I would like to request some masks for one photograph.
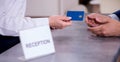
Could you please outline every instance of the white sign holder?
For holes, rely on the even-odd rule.
[[[54,45],[51,33],[50,29],[48,25],[44,25],[46,26],[36,27],[38,28],[33,28],[25,30],[20,31],[20,36],[21,44],[23,49],[25,60],[27,60],[38,57],[43,56],[54,53],[55,51]]]

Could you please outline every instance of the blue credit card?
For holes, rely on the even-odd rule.
[[[71,20],[76,21],[83,21],[84,19],[84,11],[67,11],[67,16],[72,18],[71,19]]]

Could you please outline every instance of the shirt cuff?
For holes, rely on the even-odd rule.
[[[49,19],[47,18],[30,18],[33,22],[36,27],[39,26],[49,25]]]
[[[113,14],[109,14],[111,15],[107,15],[109,16],[113,19],[114,19],[119,21],[120,19],[116,16],[118,15]]]

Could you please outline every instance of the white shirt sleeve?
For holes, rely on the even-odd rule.
[[[114,19],[119,21],[120,19],[116,16],[118,15],[113,14],[109,14],[111,15],[107,15],[109,16],[113,19]]]
[[[23,17],[25,16],[26,4],[26,0],[0,0],[1,5],[0,8],[0,33],[1,35],[12,36],[19,36],[19,31],[21,30],[37,27],[43,25],[49,24],[48,19],[49,18],[35,18],[33,19],[29,17]]]

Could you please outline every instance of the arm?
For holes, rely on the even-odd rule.
[[[26,0],[4,0],[4,3],[0,8],[5,9],[3,10],[4,11],[0,10],[2,13],[0,15],[1,15],[0,18],[0,34],[10,36],[19,36],[19,31],[21,30],[37,27],[43,25],[50,25],[50,26],[55,28],[57,29],[61,29],[72,24],[72,23],[68,17],[64,16],[52,16],[48,18],[38,18],[32,19],[29,17],[24,17],[25,13],[26,4]],[[1,3],[2,0],[0,0]]]
[[[120,19],[120,10],[117,11],[112,14],[108,16],[112,17],[111,18],[119,21]]]
[[[118,15],[117,16],[120,20],[120,10],[117,11],[112,14]]]
[[[2,6],[0,6],[1,10],[0,11],[1,11],[0,16],[0,33],[1,35],[14,36],[18,36],[18,32],[21,30],[30,28],[34,27],[39,26],[42,24],[48,24],[48,19],[47,18],[43,18],[41,19],[40,17],[39,21],[37,20],[33,20],[33,22],[31,18],[25,18],[24,16],[25,12],[26,8],[25,10],[26,6],[26,0],[4,0],[4,2]],[[2,0],[0,0],[1,3]],[[44,20],[46,21],[41,21]]]

